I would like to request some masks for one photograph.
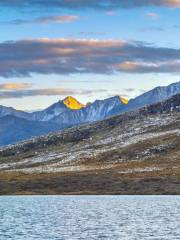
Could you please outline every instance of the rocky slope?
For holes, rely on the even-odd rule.
[[[0,194],[37,194],[110,194],[180,194],[180,95],[176,95],[166,101],[140,109],[136,111],[127,113],[98,122],[83,126],[69,129],[42,137],[36,138],[26,142],[0,150]]]

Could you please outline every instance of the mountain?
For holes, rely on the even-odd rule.
[[[22,118],[26,119],[30,119],[31,117],[29,113],[22,111],[17,110],[11,107],[7,107],[0,105],[0,118],[5,116],[9,115]]]
[[[128,105],[126,109],[126,111],[132,110],[143,107],[143,106],[152,104],[160,102],[165,100],[171,97],[172,96],[180,93],[180,82],[179,82],[168,85],[170,86],[157,87],[135,98],[130,100]]]
[[[31,113],[31,120],[38,121],[49,121],[53,118],[57,116],[66,111],[68,111],[68,109],[64,103],[62,102],[64,101],[57,101],[59,102],[55,103],[49,107],[41,111],[39,111]]]
[[[49,121],[56,117],[57,116],[61,115],[63,113],[68,112],[68,113],[72,111],[78,110],[86,106],[80,103],[74,98],[70,96],[69,96],[64,99],[65,100],[59,101],[46,109],[41,111],[35,112],[34,111],[31,115],[31,120],[40,121]],[[61,122],[58,123],[61,124]],[[68,123],[65,124],[68,125]]]
[[[180,82],[169,85],[170,86],[165,87],[158,87],[135,98],[129,101],[122,97],[118,96],[113,97],[102,100],[96,100],[95,102],[85,105],[81,103],[74,98],[70,96],[60,101],[41,111],[34,112],[30,113],[25,112],[16,110],[11,108],[0,106],[0,120],[4,122],[4,117],[8,116],[7,121],[5,128],[4,135],[0,136],[1,140],[0,144],[3,145],[3,144],[12,143],[29,138],[33,136],[39,136],[43,134],[57,130],[71,127],[76,126],[81,124],[85,124],[101,120],[130,111],[155,103],[161,102],[176,94],[180,93]],[[29,133],[28,126],[31,126],[32,130],[31,134]],[[12,119],[17,119],[14,121],[14,125],[12,125]],[[16,134],[17,137],[13,136],[12,133]],[[8,128],[10,122],[12,126]],[[10,116],[15,118],[10,119]],[[34,123],[34,129],[32,128]],[[0,127],[2,129],[1,124]]]
[[[60,129],[59,125],[49,122],[43,122],[31,121],[21,118],[14,116],[8,115],[1,118],[0,119],[0,145],[6,145],[18,142],[19,141],[26,140],[36,136],[47,134],[52,131],[56,131]]]
[[[68,108],[73,110],[77,110],[81,109],[85,107],[85,105],[81,103],[71,96],[69,96],[63,100],[63,102],[66,106]]]
[[[31,114],[31,118],[32,120],[41,121],[48,121],[50,120],[60,124],[69,126],[70,125],[76,125],[76,124],[89,122],[99,120],[118,112],[119,113],[122,108],[127,104],[127,100],[118,96],[117,96],[103,100],[97,100],[93,103],[86,105],[84,105],[80,103],[74,98],[70,96],[67,97],[67,98],[52,105],[46,109],[41,111],[35,112]]]
[[[128,102],[125,98],[118,96],[113,97],[102,100],[96,100],[95,102],[85,105],[81,104],[74,98],[70,96],[61,101],[56,103],[44,110],[32,113],[28,116],[31,120],[40,121],[53,121],[63,126],[71,126],[76,125],[82,123],[92,122],[94,121],[101,120],[108,117],[119,114],[126,111],[134,110],[141,107],[166,100],[172,96],[180,93],[180,82],[177,82],[165,87],[158,87],[139,96],[133,99]]]
[[[37,136],[43,135],[52,132],[69,127],[97,120],[101,120],[117,111],[123,104],[119,97],[115,97],[101,101],[96,101],[92,104],[86,107],[71,97],[67,97],[67,98],[52,105],[45,110],[31,113],[26,113],[9,108],[1,112],[2,114],[0,118],[0,146],[4,145],[11,144]]]
[[[103,100],[96,100],[95,102],[85,105],[79,102],[74,98],[70,96],[58,102],[43,110],[31,113],[16,110],[11,108],[0,106],[0,117],[10,115],[34,121],[55,121],[56,123],[69,126],[69,125],[95,121],[103,119],[110,116],[116,115],[123,112],[140,108],[144,106],[163,101],[176,94],[180,93],[180,82],[177,82],[165,87],[158,87],[139,96],[135,98],[130,100],[129,102],[124,98],[117,96],[113,97]]]
[[[75,111],[69,110],[64,112],[60,114],[56,117],[52,119],[51,120],[56,123],[62,123],[60,124],[65,125],[69,124],[71,126],[80,124],[85,123],[101,120],[108,117],[119,113],[123,111],[126,107],[125,100],[118,96],[116,96],[103,100],[97,100],[93,103],[88,105],[87,106]]]
[[[0,194],[171,194],[180,194],[179,182],[180,170],[180,93],[165,101],[161,102],[130,112],[125,113],[100,121],[68,129],[30,140],[20,144],[12,145],[0,150]]]

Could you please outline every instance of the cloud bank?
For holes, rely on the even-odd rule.
[[[112,74],[119,72],[136,73],[180,73],[180,49],[156,47],[155,46],[146,44],[142,42],[132,42],[108,40],[78,40],[56,39],[40,39],[36,40],[30,40],[12,41],[0,43],[0,76],[8,78],[13,77],[27,77],[34,73],[39,74],[58,74],[63,75],[81,73]]]
[[[146,16],[150,18],[155,19],[159,18],[159,15],[157,13],[153,12],[149,12],[145,14],[147,15]]]
[[[40,17],[30,20],[15,19],[15,20],[3,22],[0,22],[0,24],[22,25],[27,24],[56,24],[69,23],[77,21],[80,17],[76,15],[64,15],[60,16],[50,16]]]
[[[129,8],[144,7],[155,6],[174,7],[172,8],[180,7],[180,1],[178,0],[0,0],[0,6],[2,7],[7,6],[11,8],[17,7],[34,8],[43,8],[43,9],[47,8],[72,9],[94,9],[107,10],[111,10],[121,8]]]
[[[83,95],[87,96],[88,95],[92,95],[96,93],[103,93],[108,92],[104,89],[88,90],[69,89],[59,88],[37,89],[16,89],[10,88],[11,90],[9,91],[2,90],[2,87],[0,90],[0,99],[4,99],[19,98],[27,97],[44,96],[54,96],[61,95],[59,96],[76,95]],[[5,88],[3,89],[7,89],[7,88]],[[9,87],[8,89],[9,90]]]
[[[1,84],[0,85],[0,91],[5,90],[18,90],[27,89],[32,87],[32,84],[28,83],[3,83]]]

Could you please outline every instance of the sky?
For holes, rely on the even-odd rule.
[[[17,109],[33,111],[44,108],[70,95],[77,98],[82,103],[91,102],[97,99],[103,99],[116,95],[120,95],[129,99],[137,96],[157,86],[162,86],[180,81],[180,24],[179,20],[180,12],[180,0],[73,0],[0,0],[0,27],[1,31],[0,38],[0,105],[11,106]]]

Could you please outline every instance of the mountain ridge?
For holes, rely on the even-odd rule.
[[[31,112],[31,113],[20,110],[17,110],[11,107],[7,107],[0,105],[0,117],[2,117],[6,115],[13,115],[19,117],[25,118],[31,120],[47,121],[51,120],[52,117],[53,119],[53,113],[52,111],[52,116],[46,117],[42,117],[43,113],[45,114],[46,110],[51,112],[52,108],[62,108],[63,111],[70,109],[71,110],[80,110],[83,108],[89,107],[89,105],[92,105],[97,102],[101,103],[102,102],[110,100],[114,98],[119,98],[121,103],[125,105],[127,105],[127,110],[142,107],[147,104],[147,105],[162,101],[176,94],[180,93],[180,80],[179,82],[173,83],[167,86],[159,86],[140,95],[133,99],[130,99],[129,101],[125,98],[121,96],[116,96],[101,100],[96,100],[92,103],[86,105],[79,102],[78,100],[71,96],[68,96],[64,99],[57,102],[42,110],[36,111]],[[71,108],[71,101],[74,101],[76,106],[75,109]],[[56,112],[54,112],[54,117],[55,117],[62,113],[62,111]],[[66,103],[70,101],[70,104]],[[69,109],[68,105],[70,105]]]
[[[146,105],[154,104],[155,103],[160,102],[171,97],[172,96],[177,94],[180,93],[180,82],[175,82],[177,83],[173,83],[167,86],[161,86],[155,87],[155,88],[140,95],[135,98],[130,100],[128,106],[127,105],[127,110],[136,109],[142,107]]]
[[[96,133],[98,128],[99,130],[103,129],[103,128],[116,126],[118,124],[122,124],[122,122],[130,121],[136,119],[140,119],[147,116],[148,115],[154,116],[158,114],[167,114],[180,113],[180,94],[177,94],[166,100],[165,101],[150,105],[146,106],[142,108],[127,112],[124,112],[123,114],[111,117],[108,118],[103,120],[79,126],[77,126],[67,129],[62,130],[58,132],[48,134],[44,136],[36,137],[36,138],[25,141],[21,144],[15,144],[9,147],[5,147],[4,149],[12,149],[16,148],[16,146],[21,148],[26,151],[26,149],[24,146],[27,144],[30,148],[29,144],[32,144],[31,147],[33,150],[33,146],[38,149],[38,144],[36,143],[40,142],[40,146],[44,148],[50,144],[51,140],[48,144],[48,138],[56,140],[52,143],[56,145],[56,141],[59,142],[60,141],[64,141],[66,136],[67,137],[67,141],[72,141],[72,142],[81,140],[90,137],[91,134]],[[85,130],[90,128],[94,129],[92,132],[90,129],[90,135]],[[77,137],[73,138],[73,134],[76,134],[77,131]],[[2,149],[1,148],[1,152],[5,151]],[[80,133],[82,132],[83,134]]]
[[[22,122],[21,119],[25,119],[26,121],[19,131],[25,135],[20,139],[22,140],[27,139],[26,135],[27,136],[31,137],[40,135],[44,133],[49,133],[44,130],[49,128],[49,132],[53,132],[57,129],[59,130],[83,124],[87,124],[93,122],[102,120],[107,118],[113,116],[117,115],[144,107],[144,106],[160,102],[165,100],[173,95],[180,93],[180,82],[178,82],[165,87],[158,87],[143,94],[129,101],[119,96],[112,97],[102,100],[97,100],[90,104],[84,105],[79,102],[74,98],[70,96],[66,98],[55,103],[47,108],[43,110],[30,113],[25,112],[21,111],[17,111],[12,108],[6,108],[0,107],[0,119],[5,116],[9,115],[17,117],[17,121]],[[8,127],[12,119],[8,118],[5,126],[3,127],[7,130],[3,132],[4,136],[0,135],[0,145],[3,145],[3,141],[1,141],[1,138],[3,138],[5,143],[11,144],[9,135],[14,139],[13,130],[9,129]],[[30,125],[33,129],[33,121],[35,126],[39,126],[39,135],[37,131],[29,136],[29,130],[27,126]],[[0,132],[4,131],[3,130],[1,124],[0,126]],[[45,123],[40,125],[40,122]],[[15,124],[13,128],[16,128]],[[6,142],[6,136],[8,140]],[[16,140],[19,141],[19,138]],[[26,133],[24,130],[26,129]]]

